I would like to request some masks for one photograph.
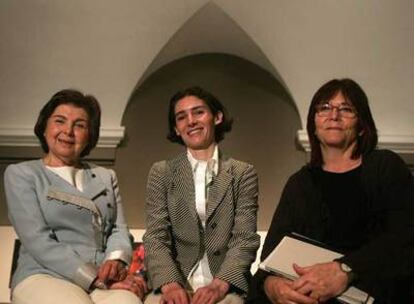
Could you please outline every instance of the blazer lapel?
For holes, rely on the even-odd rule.
[[[198,216],[195,205],[195,191],[193,175],[190,163],[187,157],[186,153],[182,153],[179,157],[173,160],[171,164],[173,176],[172,177],[172,186],[174,189],[171,198],[174,204],[181,204],[180,208],[187,208],[192,217],[198,221]]]
[[[50,170],[44,168],[45,171],[50,183],[47,194],[47,198],[54,199],[63,203],[68,203],[80,207],[85,208],[91,211],[96,215],[100,216],[100,212],[93,200],[101,193],[106,190],[106,188],[102,181],[98,177],[92,178],[91,170],[87,168],[85,170],[85,179],[84,192],[79,191],[79,190],[71,185],[62,178]]]
[[[231,184],[233,177],[231,173],[231,164],[230,160],[220,155],[219,164],[219,169],[218,174],[213,180],[209,190],[208,197],[207,208],[207,212],[206,216],[208,220],[222,200],[229,187]]]

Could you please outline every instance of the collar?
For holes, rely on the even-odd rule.
[[[209,171],[214,173],[216,176],[218,172],[219,160],[218,145],[215,145],[215,147],[212,158],[210,158],[207,162],[207,167]],[[205,162],[207,161],[199,160],[195,159],[192,155],[190,151],[187,149],[187,157],[191,165],[191,166],[193,173],[195,172],[197,168],[199,163]]]

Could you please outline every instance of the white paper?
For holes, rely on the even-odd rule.
[[[262,269],[269,272],[275,273],[292,280],[299,278],[293,268],[293,262],[302,267],[310,266],[319,263],[330,262],[343,256],[336,252],[290,237],[285,236],[278,245],[272,252],[259,266]],[[362,290],[351,286],[342,294],[338,298],[339,301],[351,304],[358,304],[373,303],[374,299]]]

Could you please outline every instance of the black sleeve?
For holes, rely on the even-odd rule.
[[[375,226],[370,228],[372,232],[366,245],[342,258],[342,261],[350,265],[357,275],[358,279],[356,285],[375,294],[384,292],[384,286],[389,287],[390,283],[395,284],[399,281],[403,281],[413,275],[414,271],[414,184],[412,175],[402,160],[395,154],[389,151],[382,151],[372,158],[367,160],[365,167],[365,187],[372,206],[374,219],[371,223]]]

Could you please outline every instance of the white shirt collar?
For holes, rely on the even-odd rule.
[[[218,172],[219,160],[218,145],[215,145],[215,146],[212,158],[207,161],[207,166],[209,167],[212,166],[212,170],[214,173],[214,175],[217,175]],[[206,162],[206,161],[198,160],[194,158],[188,148],[187,150],[187,157],[191,165],[193,172],[196,170],[199,162]]]

